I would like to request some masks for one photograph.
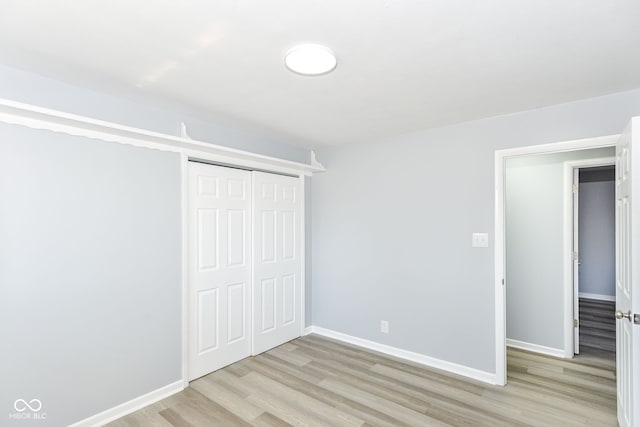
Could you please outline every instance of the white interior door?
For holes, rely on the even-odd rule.
[[[190,381],[250,355],[251,349],[251,304],[251,172],[235,169],[190,162],[189,167],[189,374]]]
[[[301,294],[301,236],[302,194],[300,180],[297,178],[253,171],[254,265],[254,338],[253,354],[258,354],[300,336],[302,323],[301,314],[302,301]]]
[[[579,168],[573,168],[573,185],[572,189],[573,197],[573,251],[572,255],[573,265],[573,291],[574,337],[574,354],[579,354],[579,326],[579,270],[580,266],[579,255],[580,257],[579,248]]]
[[[640,123],[640,118],[634,118],[619,139],[616,149],[616,316],[617,320],[616,335],[617,387],[617,402],[618,420],[621,427],[640,427],[640,325],[634,323],[635,319],[640,324],[640,296],[639,287],[640,273],[639,269],[640,245],[640,210],[632,204],[640,202],[640,179],[635,177],[634,170],[640,168],[640,151],[636,149]],[[636,218],[634,227],[632,218]]]

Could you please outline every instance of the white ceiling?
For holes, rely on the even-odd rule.
[[[361,142],[402,133],[605,94],[640,87],[640,0],[397,0],[101,0],[0,0],[0,62],[66,81],[84,82],[103,90],[118,86],[137,94],[178,103],[222,117],[245,122],[247,126],[278,134],[287,142],[307,146]],[[283,66],[283,54],[293,45],[302,42],[324,43],[339,57],[335,72],[320,77],[304,77],[291,73]]]

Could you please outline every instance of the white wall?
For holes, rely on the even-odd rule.
[[[614,181],[580,182],[579,203],[579,251],[581,264],[579,271],[579,292],[588,294],[615,297],[615,186]]]
[[[494,150],[620,133],[633,115],[640,115],[640,89],[597,98],[404,135],[368,143],[320,149],[317,157],[329,170],[313,179],[313,323],[318,326],[489,372],[495,372],[494,275],[493,240],[488,249],[471,248],[471,232],[494,232]],[[390,333],[386,335],[379,332],[381,318],[390,322]]]
[[[565,200],[564,171],[564,162],[591,158],[614,157],[615,148],[586,150],[548,155],[538,155],[509,159],[506,163],[505,195],[506,257],[506,338],[563,351],[564,347],[564,243],[564,204]]]
[[[13,125],[0,124],[0,343],[0,405],[3,425],[63,426],[73,423],[174,382],[181,380],[182,263],[180,158],[178,154],[105,142]],[[13,420],[8,418],[17,399],[40,399],[47,420]]]

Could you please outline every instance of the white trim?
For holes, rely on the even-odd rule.
[[[525,342],[511,339],[506,339],[506,346],[516,348],[533,352],[547,355],[559,358],[571,358],[571,356],[566,357],[564,349],[558,349],[535,344]]]
[[[316,154],[314,150],[310,150],[310,162],[311,166],[313,166],[319,168],[323,170],[325,169],[323,165],[319,162],[318,162],[316,158]]]
[[[571,294],[572,298],[574,326],[573,329],[573,352],[575,356],[580,353],[580,326],[579,322],[574,322],[579,318],[579,268],[580,264],[578,256],[572,263],[572,290]],[[574,194],[572,190],[572,195],[570,203],[572,207],[572,211],[570,216],[571,224],[564,223],[566,233],[566,227],[571,227],[573,232],[572,245],[572,251],[579,251],[579,193],[577,190]],[[571,187],[579,188],[579,176],[580,170],[575,167],[572,172],[572,182]],[[567,191],[566,186],[564,191]]]
[[[149,405],[155,403],[184,389],[182,380],[180,380],[128,401],[73,424],[69,427],[86,427],[101,426],[127,415]]]
[[[604,301],[615,302],[617,297],[613,296],[600,294],[586,293],[580,292],[579,295],[580,298],[590,299]]]
[[[504,208],[504,168],[505,158],[500,156],[500,152],[496,151],[495,156],[495,222],[494,226],[495,256],[494,282],[495,302],[495,313],[494,317],[495,327],[495,358],[496,384],[504,386],[507,379],[506,374],[507,370],[506,349],[505,345],[506,335],[506,265],[502,262],[497,262],[498,259],[504,260],[504,249],[506,245],[505,241],[504,224],[505,219]]]
[[[505,271],[504,212],[504,175],[506,158],[517,157],[535,154],[544,154],[614,146],[620,135],[605,136],[547,144],[499,150],[495,151],[495,226],[494,233],[495,247],[494,251],[495,275],[495,330],[496,384],[506,385],[506,308],[505,291],[502,285],[502,280],[508,281]]]
[[[256,191],[255,174],[251,172],[249,179],[251,191],[249,194],[250,208],[250,232],[251,236],[250,251],[250,304],[250,324],[249,328],[250,336],[250,356],[256,356],[255,345],[255,319],[256,307],[254,295],[256,291],[255,288],[255,257],[256,243],[255,218],[254,191]]]
[[[315,332],[315,327],[313,326],[309,326],[304,328],[303,335],[304,336],[311,334]]]
[[[189,194],[189,187],[188,170],[189,160],[186,154],[182,152],[181,159],[181,213],[182,217],[181,221],[182,233],[182,382],[184,388],[188,387],[189,381],[189,282],[189,216],[188,212]]]
[[[496,384],[496,377],[494,373],[479,370],[417,353],[382,344],[349,335],[339,332],[315,326],[306,329],[313,333],[341,341],[381,353],[437,369],[460,375],[487,383],[492,384]]]
[[[604,148],[613,146],[621,134],[615,134],[603,136],[559,142],[527,146],[508,149],[497,150],[496,153],[504,157],[521,157],[530,155],[545,154],[574,151],[596,148]]]
[[[563,238],[563,245],[564,255],[563,260],[564,282],[564,302],[563,306],[564,310],[564,357],[569,358],[576,354],[575,341],[575,330],[573,321],[575,316],[574,297],[578,290],[574,288],[577,282],[574,282],[574,262],[572,256],[574,249],[574,197],[572,189],[574,182],[574,170],[584,167],[591,167],[615,165],[615,157],[599,158],[564,161],[564,180],[563,195],[564,199]]]
[[[301,309],[300,318],[301,316],[300,334],[304,335],[306,324],[306,249],[305,245],[306,229],[306,199],[307,195],[305,189],[305,175],[299,176],[300,182],[302,198],[301,211],[301,229],[300,233],[301,239],[300,245],[301,245],[300,253],[301,261],[301,270],[300,274],[301,288],[300,294],[301,304],[300,311]],[[311,159],[315,159],[315,154],[313,154]]]
[[[321,163],[305,164],[258,154],[214,144],[146,130],[35,106],[0,98],[0,122],[20,125],[36,129],[43,129],[110,142],[114,142],[166,151],[183,152],[193,157],[250,168],[257,168],[275,172],[287,173],[297,175],[301,173],[310,175],[314,172],[321,172],[325,170]]]

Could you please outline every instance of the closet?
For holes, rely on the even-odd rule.
[[[302,325],[301,311],[302,303],[301,216],[303,211],[301,181],[298,177],[294,177],[194,162],[188,162],[188,241],[189,379],[193,380],[251,355],[255,355],[300,336]]]

